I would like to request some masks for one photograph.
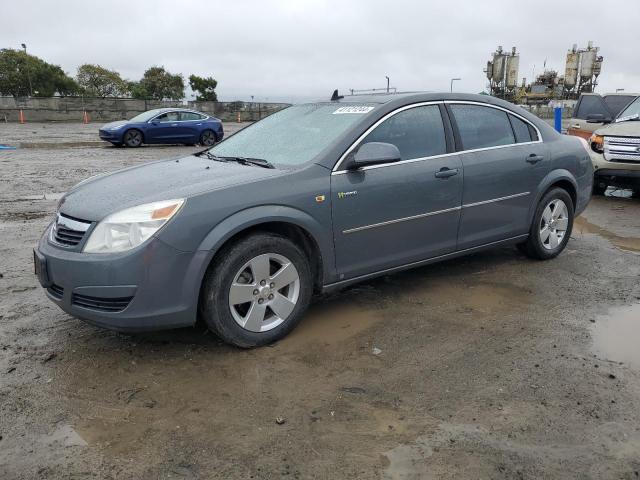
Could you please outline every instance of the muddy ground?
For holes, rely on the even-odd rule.
[[[32,273],[31,250],[54,213],[60,194],[85,177],[140,162],[192,152],[190,147],[111,148],[95,141],[96,125],[0,125],[0,142],[24,147],[0,153],[0,463],[0,479],[72,479],[345,478],[638,479],[640,467],[640,201],[617,191],[595,199],[578,221],[567,250],[554,261],[535,263],[511,248],[503,248],[371,281],[317,300],[299,328],[288,338],[270,347],[245,352],[225,345],[201,328],[134,336],[106,332],[71,318],[47,300]]]

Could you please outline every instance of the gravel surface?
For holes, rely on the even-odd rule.
[[[640,471],[640,362],[628,339],[640,334],[640,329],[640,221],[640,201],[621,191],[595,198],[578,220],[566,252],[551,262],[530,261],[512,248],[503,248],[363,283],[334,295],[318,298],[299,327],[287,338],[270,347],[245,352],[225,345],[202,327],[130,337],[92,327],[66,315],[47,299],[32,273],[32,248],[52,217],[61,193],[88,176],[155,159],[184,155],[198,149],[186,147],[112,148],[96,140],[97,125],[0,125],[0,142],[22,147],[0,155],[0,479],[320,478],[451,479],[637,479]],[[619,357],[619,341],[627,338],[623,359]]]

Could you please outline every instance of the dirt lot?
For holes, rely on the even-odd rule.
[[[0,477],[4,479],[69,479],[348,478],[637,479],[640,471],[640,261],[640,201],[618,192],[594,199],[578,222],[566,251],[552,262],[533,262],[509,247],[371,281],[316,301],[309,315],[290,337],[270,347],[245,352],[226,346],[201,328],[128,337],[92,327],[68,316],[47,300],[32,273],[31,250],[54,213],[59,194],[87,176],[154,159],[182,155],[196,150],[188,147],[111,148],[96,142],[96,125],[0,125],[0,142],[24,147],[0,153]]]

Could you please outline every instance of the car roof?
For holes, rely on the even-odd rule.
[[[402,105],[420,102],[441,101],[464,101],[479,102],[498,106],[512,110],[520,108],[519,106],[486,94],[453,93],[447,92],[403,92],[401,93],[393,93],[354,95],[344,95],[335,100],[325,99],[315,103],[348,104],[355,103],[363,103],[385,105]]]
[[[155,112],[158,114],[169,112],[189,112],[196,113],[204,115],[208,115],[207,114],[196,110],[186,108],[178,107],[170,108],[172,107],[165,107],[161,108],[148,110],[148,112]]]

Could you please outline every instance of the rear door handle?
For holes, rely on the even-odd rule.
[[[435,172],[435,177],[438,178],[445,178],[445,179],[456,175],[459,173],[459,169],[450,169],[446,167],[442,167],[439,171]]]
[[[176,127],[177,125],[177,123],[175,123],[171,124],[172,127]]]
[[[526,160],[528,163],[533,164],[537,163],[543,160],[545,158],[544,157],[539,155],[533,154],[532,154],[528,156]]]

